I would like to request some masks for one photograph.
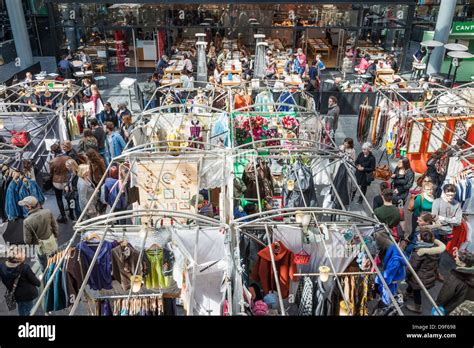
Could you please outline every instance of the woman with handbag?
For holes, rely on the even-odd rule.
[[[407,197],[410,189],[414,183],[414,179],[415,175],[410,166],[410,162],[408,158],[403,158],[398,161],[397,166],[392,177],[392,185],[395,196],[394,197],[394,204],[397,204],[399,206],[404,206]]]
[[[21,316],[29,316],[34,303],[34,301],[38,295],[38,287],[40,286],[40,282],[29,265],[25,263],[25,253],[17,246],[13,246],[9,249],[7,261],[3,264],[0,264],[0,277],[7,290],[5,298],[8,308],[11,311],[18,307],[18,314]]]
[[[355,162],[357,183],[360,187],[363,195],[365,195],[368,187],[374,179],[373,174],[375,170],[376,164],[376,160],[374,156],[371,151],[372,147],[371,143],[366,142],[362,146],[362,152],[358,156]],[[361,195],[358,200],[358,204],[362,204],[363,198]],[[354,199],[357,191],[356,191],[353,196]]]

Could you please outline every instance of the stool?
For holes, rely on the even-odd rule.
[[[105,68],[104,64],[98,64],[94,66],[94,71],[98,72],[99,73],[103,74],[105,73],[105,69],[103,68]]]
[[[97,76],[93,79],[95,79],[97,87],[100,87],[101,85],[109,87],[108,80],[106,76]]]

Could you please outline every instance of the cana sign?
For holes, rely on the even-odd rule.
[[[474,33],[474,22],[472,21],[470,22],[453,22],[452,31],[452,33]]]

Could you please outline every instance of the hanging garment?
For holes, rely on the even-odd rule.
[[[0,218],[2,222],[8,220],[7,215],[5,209],[6,197],[7,179],[4,175],[0,173]]]
[[[289,171],[286,178],[286,182],[283,189],[284,206],[288,208],[301,207],[315,207],[317,204],[317,198],[311,169],[298,161]],[[288,181],[292,180],[294,184],[292,191],[288,187]]]
[[[156,250],[146,250],[146,256],[150,263],[150,271],[145,278],[145,284],[148,289],[161,289],[170,287],[172,278],[167,276],[166,278],[163,272],[163,260],[164,254],[162,249],[158,249]]]
[[[334,186],[336,189],[338,195],[341,200],[341,202],[337,199],[335,203],[335,209],[339,209],[343,208],[339,205],[342,203],[345,207],[350,204],[351,193],[349,189],[349,186],[351,182],[345,165],[340,165],[334,178]],[[336,196],[334,190],[331,186],[331,196]]]
[[[82,263],[80,259],[80,251],[74,247],[70,249],[65,259],[66,263],[64,268],[65,272],[66,291],[69,304],[73,304],[79,291],[84,279],[85,272],[87,272],[87,268],[84,273],[84,271]]]
[[[88,281],[88,285],[94,290],[112,289],[112,281],[111,258],[112,243],[108,241],[104,241],[98,255],[98,257],[92,269],[92,272]],[[88,269],[96,251],[98,245],[90,244],[85,241],[78,243],[77,247],[80,251],[80,255],[84,271]]]
[[[366,141],[367,141],[371,120],[373,108],[369,105],[368,106],[367,102],[361,105],[360,104],[358,120],[357,135],[358,142],[362,144]]]
[[[314,302],[314,315],[319,316],[327,316],[332,312],[332,308],[333,304],[330,298],[331,292],[329,288],[327,288],[329,282],[322,282],[320,277],[318,277],[317,286],[316,290],[314,293],[313,304]]]
[[[313,159],[311,163],[311,169],[314,175],[313,176],[314,184],[317,185],[330,185],[330,179],[331,181],[330,173],[330,169],[329,169],[330,163],[329,159],[322,159],[324,160],[317,159]]]
[[[259,191],[260,199],[265,199],[269,200],[272,199],[274,192],[274,188],[271,173],[269,168],[266,162],[258,158],[256,165],[251,161],[247,165],[245,169],[243,174],[242,179],[247,188],[243,196],[246,198],[258,199],[257,188],[257,183],[256,181],[258,177],[258,187]],[[255,165],[257,169],[257,176],[255,173]]]
[[[249,107],[252,103],[251,95],[245,94],[246,95],[237,94],[234,99],[234,109],[240,109],[237,111],[242,112],[247,112],[252,110]]]
[[[20,200],[21,200],[28,196],[34,196],[38,201],[40,205],[43,205],[45,201],[45,198],[42,191],[39,187],[36,181],[25,178],[21,183],[21,186],[19,192]]]
[[[17,204],[20,200],[19,194],[20,184],[19,180],[11,180],[8,186],[5,197],[5,201],[6,203],[5,208],[5,212],[7,216],[8,220],[14,220],[25,215],[22,207]]]
[[[263,91],[258,94],[255,99],[255,104],[258,104],[254,107],[255,111],[264,112],[273,112],[274,108],[273,104],[274,104],[273,94],[269,91]],[[258,105],[259,104],[266,104],[264,105]]]
[[[388,249],[385,256],[383,266],[383,275],[384,279],[388,286],[392,294],[396,293],[398,286],[398,282],[404,280],[406,276],[406,272],[405,270],[406,264],[404,260],[400,254],[396,246],[392,244]],[[389,304],[391,301],[387,289],[383,285],[378,275],[377,276],[374,282],[378,285],[379,291],[382,295],[382,300],[385,304]]]
[[[461,224],[461,225],[453,227],[453,232],[452,230],[453,237],[448,243],[446,249],[449,254],[454,257],[454,253],[458,251],[461,247],[467,240],[468,231],[468,227],[466,222],[464,219]]]
[[[222,113],[216,121],[213,126],[211,133],[211,144],[215,144],[222,145],[222,144],[226,147],[230,146],[229,145],[229,134],[228,119],[227,114],[223,113]]]
[[[125,291],[129,291],[131,284],[131,278],[135,273],[135,269],[137,275],[144,276],[149,269],[150,265],[147,258],[143,256],[142,262],[138,263],[140,256],[140,252],[135,249],[131,244],[128,243],[124,245],[119,245],[112,249],[111,253],[112,269],[112,275],[113,279],[121,283],[122,289]]]
[[[278,106],[276,111],[281,112],[285,112],[294,111],[294,107],[290,105],[295,105],[296,103],[295,98],[294,98],[292,93],[288,92],[283,92],[280,96],[277,102],[277,103],[282,104],[291,104],[289,105],[280,105]]]
[[[55,276],[54,281],[54,285],[53,308],[54,311],[58,311],[69,307],[69,303],[64,282],[63,281],[64,263],[62,263],[59,268]]]
[[[299,306],[298,316],[311,316],[313,311],[313,282],[310,277],[304,277],[304,283],[303,290],[301,296],[301,300]]]
[[[297,267],[294,261],[294,254],[281,242],[279,242],[279,251],[274,256],[276,266],[278,273],[281,292],[283,298],[287,298],[289,294],[290,281],[297,281],[297,279],[294,275],[297,271]],[[252,279],[261,283],[264,293],[267,294],[271,291],[276,291],[277,289],[271,261],[270,248],[266,247],[258,253],[258,259],[252,271],[251,278]],[[275,254],[276,248],[276,243],[272,243],[272,249]]]

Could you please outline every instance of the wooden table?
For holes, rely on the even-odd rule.
[[[379,78],[381,84],[385,86],[389,86],[389,85],[393,84],[396,79],[400,79],[400,82],[398,82],[399,85],[404,88],[407,87],[406,81],[401,77],[398,75],[380,75]]]
[[[303,83],[301,77],[298,75],[287,75],[285,78],[284,83],[288,85],[294,86],[298,86],[302,84]]]
[[[89,77],[94,75],[94,72],[91,70],[87,70],[83,72],[81,71],[75,72],[73,75],[78,78],[80,78]]]
[[[231,73],[234,74],[241,74],[242,72],[242,65],[240,61],[238,60],[230,60],[225,62],[223,71],[224,71],[225,74]],[[234,69],[231,69],[232,64],[234,65]]]
[[[170,61],[170,65],[164,70],[165,74],[168,74],[179,75],[183,72],[184,68],[184,61]]]
[[[181,79],[171,79],[173,80],[167,79],[163,79],[160,81],[160,85],[164,86],[165,85],[171,85],[179,87],[181,86]]]
[[[225,87],[233,87],[241,85],[242,81],[240,77],[241,76],[235,75],[234,74],[232,80],[228,80],[227,76],[223,74],[222,79],[222,85]]]
[[[380,69],[377,69],[376,71],[376,75],[375,84],[381,83],[380,82],[380,77],[383,75],[394,75],[395,73],[396,72],[392,69],[388,68],[384,68]]]
[[[320,39],[309,39],[308,42],[308,44],[312,50],[314,55],[316,56],[317,54],[317,52],[324,52],[328,55],[329,55],[332,49],[331,48],[324,40]]]

